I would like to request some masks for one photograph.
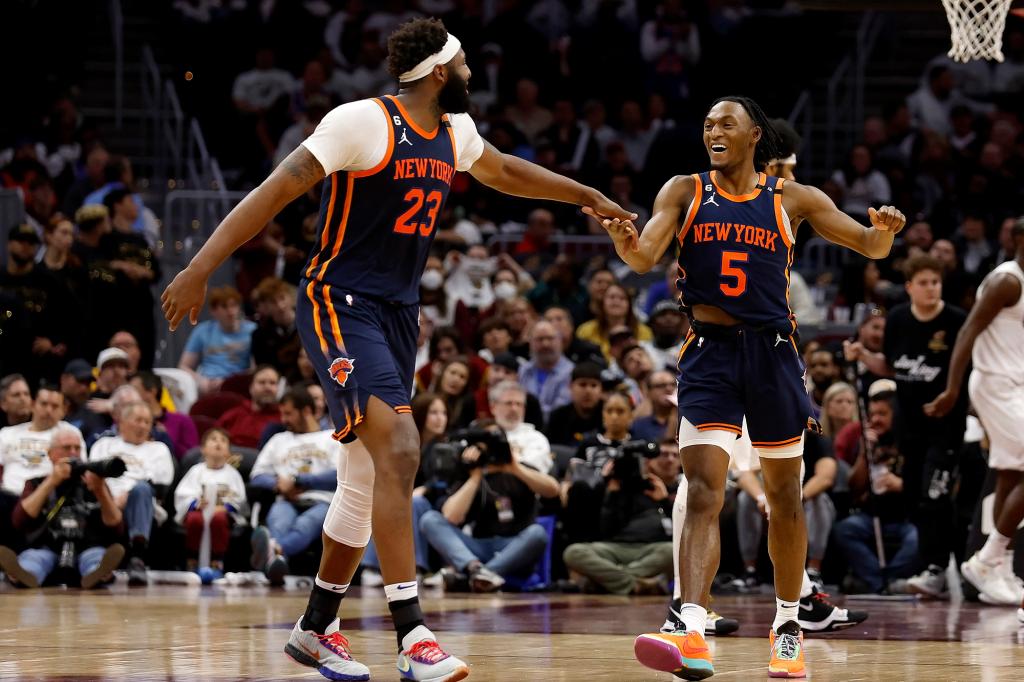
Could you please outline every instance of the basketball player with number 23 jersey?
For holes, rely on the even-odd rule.
[[[870,228],[840,211],[820,190],[756,172],[780,156],[780,138],[758,105],[747,97],[726,97],[716,101],[705,117],[703,140],[710,159],[710,172],[671,178],[658,193],[650,220],[640,234],[630,220],[602,219],[620,257],[636,272],[648,272],[660,259],[674,239],[679,242],[679,285],[682,303],[692,323],[679,357],[680,453],[688,485],[686,514],[679,554],[682,628],[674,632],[645,634],[635,640],[634,651],[639,663],[687,679],[705,679],[714,673],[712,657],[704,638],[710,587],[720,561],[719,516],[730,456],[745,417],[752,444],[761,459],[765,493],[772,511],[768,547],[774,565],[777,612],[770,633],[769,677],[802,677],[806,675],[798,613],[807,544],[801,497],[801,469],[804,429],[815,426],[803,380],[804,368],[795,343],[797,323],[788,305],[789,272],[793,262],[796,224],[807,222],[824,238],[873,258],[885,258],[906,218],[892,206],[869,210]]]
[[[284,206],[323,180],[319,236],[300,283],[296,319],[300,338],[324,389],[339,446],[338,486],[323,526],[323,555],[306,611],[296,624],[284,649],[289,656],[332,680],[368,680],[370,669],[353,659],[347,639],[337,631],[337,612],[373,531],[398,644],[398,671],[402,679],[420,682],[452,682],[468,676],[470,667],[441,648],[426,624],[419,604],[412,536],[412,491],[419,460],[419,435],[409,408],[416,352],[419,283],[455,171],[467,171],[487,186],[512,195],[577,204],[590,216],[628,221],[635,218],[598,191],[497,150],[481,138],[468,114],[470,70],[458,40],[436,19],[418,19],[403,24],[388,37],[388,68],[399,83],[399,94],[348,103],[328,113],[311,136],[227,215],[185,270],[179,273],[161,296],[163,311],[173,331],[186,316],[196,324],[209,276],[233,251],[257,234]]]

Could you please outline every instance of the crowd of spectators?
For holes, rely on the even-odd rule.
[[[27,221],[7,228],[7,259],[0,277],[0,464],[3,468],[0,568],[22,586],[68,579],[93,587],[123,564],[133,582],[144,582],[146,566],[196,568],[204,528],[211,532],[211,566],[262,569],[274,580],[307,567],[333,487],[338,446],[313,368],[297,340],[294,286],[316,235],[319,187],[295,202],[237,255],[237,283],[210,291],[207,319],[194,328],[176,366],[155,367],[155,285],[161,278],[160,225],[137,189],[131,162],[108,148],[77,112],[72,98],[60,98],[51,110],[44,136],[0,150],[0,183],[23,190]],[[414,507],[417,566],[449,588],[486,591],[543,585],[626,594],[664,591],[671,569],[671,507],[681,473],[672,445],[677,425],[674,364],[689,325],[674,300],[675,268],[668,260],[646,279],[634,276],[606,251],[560,249],[552,237],[595,231],[572,209],[499,198],[457,178],[421,283],[422,314],[412,409],[424,445]],[[1011,21],[1004,65],[960,67],[940,58],[927,66],[920,89],[865,120],[862,137],[821,187],[845,210],[863,219],[868,206],[891,202],[912,217],[888,259],[870,263],[848,255],[840,268],[803,271],[812,295],[799,316],[834,323],[809,327],[802,340],[808,387],[824,433],[808,440],[804,491],[813,523],[809,570],[855,590],[902,591],[965,551],[967,522],[980,491],[957,462],[970,426],[967,403],[939,423],[921,410],[944,387],[950,349],[983,275],[1013,255],[1013,225],[1024,210],[1022,113],[1012,96],[1024,87],[1024,31]],[[202,35],[244,21],[296,26],[324,40],[318,51],[261,41],[252,45],[253,67],[236,75],[227,116],[213,98],[206,114],[236,126],[224,155],[242,183],[256,182],[338,102],[388,92],[383,43],[391,28],[418,11],[443,16],[468,50],[478,127],[493,145],[589,183],[642,214],[667,176],[704,165],[697,130],[707,84],[699,69],[720,37],[742,35],[748,3],[510,2],[493,11],[480,2],[418,2],[262,3],[264,14],[254,20],[247,3],[176,2],[183,28]],[[767,577],[760,519],[769,514],[755,472],[735,475],[736,512],[723,518],[738,548],[723,564],[728,589],[753,590]],[[81,531],[71,543],[42,521],[72,491]],[[116,458],[128,468],[104,484],[71,463]],[[609,59],[635,66],[635,78],[615,92],[600,72]],[[889,558],[883,571],[875,558],[870,518],[881,517]],[[380,580],[372,545],[364,560],[364,585]],[[928,497],[935,466],[942,462],[942,494]],[[512,248],[486,245],[493,235],[515,234]],[[503,433],[507,448],[478,430]],[[583,95],[614,91],[615,100]]]

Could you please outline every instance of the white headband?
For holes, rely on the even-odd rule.
[[[461,48],[461,43],[456,37],[449,33],[446,43],[440,51],[429,56],[418,64],[413,68],[403,73],[399,77],[399,83],[405,83],[415,81],[420,79],[432,72],[435,66],[445,64],[452,60],[458,53]]]
[[[785,158],[774,159],[769,163],[772,165],[778,164],[785,165],[794,165],[798,162],[795,153]]]

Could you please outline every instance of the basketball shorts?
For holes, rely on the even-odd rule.
[[[412,413],[409,405],[413,384],[419,325],[419,306],[387,303],[320,283],[303,280],[300,287],[296,312],[296,324],[301,342],[318,376],[335,429],[334,438],[346,444],[356,438],[353,429],[364,421],[370,396],[375,396],[399,413]]]
[[[800,456],[804,429],[817,429],[804,383],[804,366],[792,338],[771,334],[743,325],[728,327],[700,324],[694,326],[683,345],[677,366],[679,371],[678,400],[679,413],[697,432],[724,431],[740,437],[745,416],[751,445],[762,456]]]
[[[988,465],[990,469],[1024,471],[1024,441],[1021,437],[1021,425],[1024,421],[1024,385],[1015,384],[1013,380],[1002,375],[973,371],[970,376],[968,386],[970,398],[979,416],[990,443]]]

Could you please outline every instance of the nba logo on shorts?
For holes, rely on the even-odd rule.
[[[340,386],[344,387],[350,375],[354,368],[354,359],[343,357],[339,357],[332,362],[329,368],[329,373],[332,379],[336,381]]]

